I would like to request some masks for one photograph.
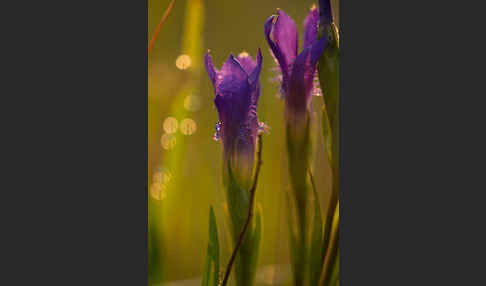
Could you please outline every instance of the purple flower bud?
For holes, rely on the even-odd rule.
[[[296,26],[293,20],[286,13],[279,9],[277,15],[272,15],[265,23],[264,30],[266,38],[271,50],[279,65],[282,74],[281,91],[286,101],[286,109],[287,119],[293,121],[304,118],[309,108],[312,96],[315,89],[316,66],[319,58],[326,46],[326,38],[317,39],[317,34],[319,19],[319,13],[314,5],[310,10],[304,22],[305,28],[303,50],[298,55],[298,34]]]
[[[223,158],[226,165],[228,158],[230,161],[231,171],[242,187],[247,187],[251,181],[253,169],[256,140],[260,127],[257,115],[257,105],[260,94],[260,88],[259,77],[261,69],[262,59],[260,50],[258,50],[257,59],[256,63],[245,51],[236,58],[230,55],[219,71],[213,65],[212,59],[208,51],[205,56],[205,63],[208,74],[213,84],[215,96],[214,102],[218,112],[219,120],[215,136],[222,139],[224,154]]]
[[[324,25],[329,25],[333,22],[333,18],[332,13],[330,0],[320,0],[319,3],[319,9],[320,19],[321,25],[326,26]]]

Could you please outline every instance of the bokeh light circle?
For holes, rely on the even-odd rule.
[[[181,54],[176,60],[176,67],[181,70],[184,70],[190,67],[192,63],[192,61],[189,55],[185,54]]]
[[[164,120],[163,125],[164,132],[170,134],[176,132],[178,128],[178,121],[176,118],[172,117],[168,117]]]
[[[176,144],[176,138],[174,134],[169,134],[165,133],[167,134],[163,134],[161,138],[161,146],[166,150],[170,150],[174,148]]]
[[[197,129],[197,125],[195,121],[194,120],[190,118],[185,118],[187,119],[183,119],[181,122],[180,130],[182,134],[187,135],[192,135]]]

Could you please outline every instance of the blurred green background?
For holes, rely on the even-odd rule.
[[[148,128],[149,156],[148,160],[149,224],[148,234],[149,256],[149,285],[199,285],[207,247],[209,206],[213,206],[216,214],[221,251],[221,268],[225,267],[230,255],[229,236],[224,208],[224,195],[221,179],[221,143],[212,140],[218,115],[213,103],[213,90],[203,65],[203,54],[210,48],[215,64],[219,69],[230,53],[236,55],[245,50],[255,59],[257,47],[262,49],[263,65],[261,76],[261,95],[258,108],[259,120],[270,126],[270,133],[264,136],[263,164],[256,196],[257,205],[263,210],[263,235],[259,260],[258,285],[284,285],[289,277],[285,192],[287,187],[287,170],[283,116],[284,102],[277,97],[278,84],[273,81],[275,64],[270,54],[263,32],[263,23],[280,7],[296,21],[300,38],[303,33],[303,22],[310,7],[318,2],[309,0],[250,0],[246,1],[226,0],[176,0],[172,10],[164,25],[149,55],[148,86]],[[315,112],[315,135],[314,175],[323,209],[330,189],[330,170],[325,160],[319,123],[320,112]],[[149,40],[171,0],[148,0],[148,34]],[[313,110],[319,110],[323,98],[314,97]]]

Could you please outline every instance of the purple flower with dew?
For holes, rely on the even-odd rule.
[[[230,160],[232,173],[239,182],[241,186],[248,187],[252,176],[256,141],[258,133],[262,130],[263,126],[258,120],[257,113],[257,106],[260,93],[260,87],[259,78],[262,62],[261,50],[258,50],[256,62],[245,52],[240,53],[236,58],[230,54],[230,55],[220,70],[215,69],[209,50],[205,56],[205,65],[214,88],[215,97],[214,101],[219,115],[219,121],[216,125],[216,129],[215,140],[221,139],[223,144],[224,159],[225,165]]]
[[[316,66],[320,56],[326,47],[326,38],[317,39],[317,35],[319,19],[319,13],[314,5],[310,10],[304,22],[305,31],[303,42],[303,49],[298,55],[298,34],[296,26],[293,20],[283,11],[279,8],[277,15],[272,15],[265,23],[264,30],[266,38],[271,50],[272,54],[278,63],[279,69],[281,73],[281,92],[286,102],[286,113],[289,120],[293,121],[304,117],[309,108],[312,96],[319,90],[316,79]]]

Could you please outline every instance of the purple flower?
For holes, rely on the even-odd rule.
[[[258,50],[257,59],[256,63],[245,51],[236,58],[230,55],[219,71],[214,66],[209,51],[205,56],[205,65],[209,76],[213,84],[215,96],[214,100],[219,116],[215,138],[221,138],[223,143],[224,157],[224,162],[230,159],[232,173],[242,186],[247,186],[251,181],[251,177],[253,169],[255,147],[257,135],[260,128],[257,115],[257,105],[260,94],[260,88],[259,77],[261,69],[262,59],[260,50]]]
[[[313,92],[315,88],[316,65],[319,58],[326,46],[326,38],[317,39],[317,34],[319,19],[319,13],[314,5],[310,10],[304,22],[305,30],[303,42],[303,50],[298,55],[298,34],[296,26],[294,22],[286,13],[279,9],[277,15],[272,15],[266,22],[264,28],[265,35],[273,55],[278,62],[282,77],[281,86],[281,92],[286,101],[286,112],[288,120],[293,121],[304,118],[309,108]]]

